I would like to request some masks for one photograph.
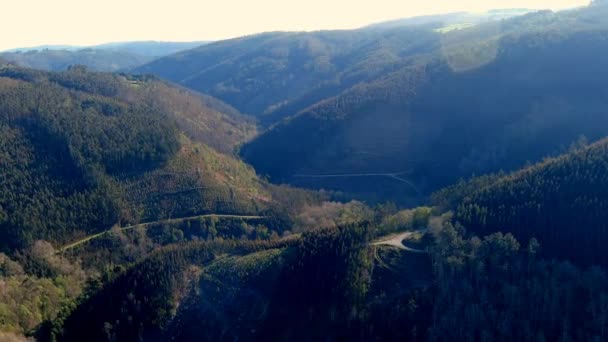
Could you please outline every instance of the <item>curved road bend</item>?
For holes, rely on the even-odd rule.
[[[427,229],[423,229],[425,230],[412,231],[395,234],[387,236],[382,238],[378,241],[372,243],[371,246],[391,246],[396,247],[400,249],[415,253],[426,253],[426,251],[419,249],[412,248],[408,247],[403,244],[403,240],[404,240],[415,234],[419,233],[423,233],[427,232]]]
[[[398,172],[390,173],[364,173],[342,174],[296,174],[291,177],[298,178],[340,178],[363,177],[386,177],[408,185],[418,193],[420,193],[419,189],[410,181],[403,177],[402,176],[409,174],[411,170],[409,171]]]

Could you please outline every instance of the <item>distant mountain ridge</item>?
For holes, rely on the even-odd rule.
[[[28,47],[23,47],[8,49],[0,52],[0,53],[11,52],[23,52],[49,50],[61,50],[74,51],[86,49],[120,50],[125,51],[130,51],[144,56],[157,57],[174,53],[209,43],[210,41],[177,42],[167,41],[152,41],[139,41],[113,42],[94,45],[44,45]]]
[[[74,46],[45,46],[29,48],[15,49],[0,53],[0,56],[9,61],[25,67],[51,71],[62,71],[73,65],[84,65],[95,71],[124,71],[141,65],[154,59],[205,44],[207,42],[167,42],[144,41],[140,42],[118,42],[86,47]]]

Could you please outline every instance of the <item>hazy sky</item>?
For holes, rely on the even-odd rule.
[[[4,0],[2,6],[2,19],[0,23],[0,50],[12,48],[49,44],[89,45],[114,41],[148,40],[183,41],[223,39],[258,32],[278,30],[307,30],[353,28],[380,21],[420,15],[458,11],[481,11],[494,8],[548,8],[557,9],[589,4],[589,0],[392,0],[218,0],[211,1],[204,0]]]

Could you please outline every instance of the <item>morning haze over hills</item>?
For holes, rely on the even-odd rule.
[[[597,0],[586,6],[557,11],[519,8],[431,15],[381,22],[346,30],[266,32],[225,40],[184,43],[144,41],[87,46],[45,46],[0,52],[0,340],[15,341],[288,341],[396,340],[417,341],[608,341],[607,219],[608,189],[608,2]]]
[[[202,41],[196,42],[168,42],[143,41],[139,42],[129,42],[111,43],[93,46],[44,46],[12,49],[0,53],[5,60],[16,64],[25,67],[51,71],[62,71],[73,65],[84,65],[96,71],[126,71],[161,57],[202,45],[206,43]]]

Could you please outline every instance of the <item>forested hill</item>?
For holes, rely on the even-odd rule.
[[[335,189],[376,195],[384,190],[392,198],[419,197],[464,177],[492,172],[517,169],[529,161],[536,161],[546,155],[559,153],[582,135],[593,141],[608,135],[607,95],[608,83],[608,63],[603,55],[608,52],[608,27],[603,19],[608,12],[608,6],[596,5],[592,8],[560,13],[542,12],[512,19],[501,24],[508,34],[489,35],[483,40],[466,38],[488,31],[488,27],[460,30],[445,38],[470,44],[455,44],[430,59],[402,69],[377,81],[356,86],[336,97],[328,99],[283,121],[242,149],[243,155],[260,173],[270,175],[271,179],[310,187]],[[372,177],[320,177],[326,175],[380,175]]]
[[[138,73],[152,73],[188,87],[214,96],[234,106],[244,113],[259,117],[264,125],[270,125],[287,116],[292,115],[318,102],[336,95],[359,83],[372,81],[413,63],[412,59],[443,50],[448,45],[460,45],[464,40],[481,39],[518,29],[517,25],[503,24],[503,20],[525,14],[528,10],[498,10],[485,13],[460,13],[423,17],[417,17],[381,23],[354,30],[307,32],[272,32],[217,42],[162,58],[133,70]],[[463,37],[452,37],[451,33],[468,27],[479,27],[473,34]]]
[[[156,60],[133,70],[139,73],[152,73],[191,88],[217,97],[246,113],[259,117],[264,124],[270,125],[315,103],[338,94],[356,84],[373,80],[412,63],[412,57],[428,54],[442,49],[442,33],[463,27],[492,22],[497,23],[499,19],[515,16],[526,11],[505,11],[500,13],[462,14],[417,18],[378,24],[356,30],[307,32],[281,32],[267,33],[218,42]]]
[[[450,187],[435,194],[435,204],[446,209],[453,209],[456,213],[454,219],[471,231],[482,235],[496,231],[511,232],[522,242],[534,237],[540,241],[543,253],[549,257],[558,257],[575,261],[579,263],[608,265],[608,255],[604,252],[608,240],[608,140],[603,140],[587,147],[579,147],[567,154],[546,160],[538,164],[505,176],[484,177]]]
[[[214,213],[255,213],[273,205],[271,194],[252,169],[230,155],[231,151],[255,132],[255,128],[232,109],[219,101],[177,88],[157,80],[90,72],[82,67],[75,67],[66,72],[50,73],[7,66],[0,68],[0,247],[4,251],[25,246],[41,238],[60,244],[86,234],[107,230],[113,226]]]
[[[608,0],[597,1],[588,7],[561,12],[493,11],[483,18],[460,13],[385,23],[356,30],[303,33],[274,32],[218,42],[163,58],[140,69],[137,75],[92,71],[78,64],[60,72],[40,71],[0,61],[0,340],[79,341],[608,341],[608,124]],[[322,190],[306,191],[279,182]],[[144,42],[134,49],[155,50]]]
[[[427,251],[432,254],[403,252],[393,247],[374,246],[369,243],[375,228],[364,223],[311,231],[286,239],[265,241],[221,240],[173,245],[160,250],[110,279],[104,286],[92,289],[51,324],[50,335],[40,334],[40,340],[75,341],[140,340],[144,341],[245,340],[315,341],[320,340],[404,340],[408,341],[445,340],[472,341],[481,339],[519,341],[558,340],[606,340],[608,281],[600,268],[580,269],[567,262],[544,261],[538,257],[538,241],[520,242],[510,234],[495,233],[484,237],[464,238],[453,225],[435,217]]]
[[[395,69],[404,63],[403,56],[428,53],[437,47],[438,42],[437,35],[431,30],[412,27],[387,30],[329,31],[310,33],[282,32],[268,33],[214,43],[154,61],[134,70],[139,73],[152,73],[186,86],[217,97],[246,113],[258,116],[266,122],[270,123],[284,116],[330,96],[337,94],[343,89]]]

